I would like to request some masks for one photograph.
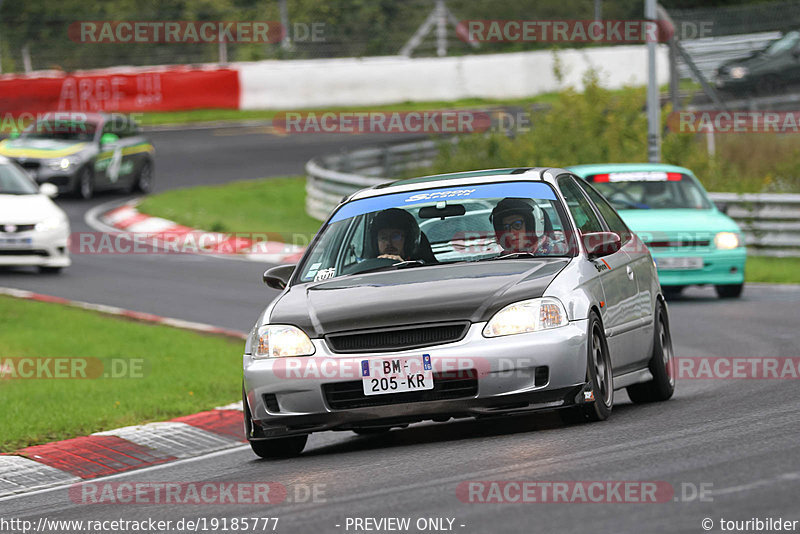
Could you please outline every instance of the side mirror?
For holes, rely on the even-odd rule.
[[[611,232],[594,232],[582,235],[582,241],[587,252],[589,259],[594,259],[612,254],[620,250],[621,246],[621,239],[618,234]]]
[[[58,187],[51,183],[42,183],[39,187],[39,192],[44,195],[50,198],[55,198],[58,194]]]
[[[266,270],[263,274],[262,280],[268,287],[279,290],[285,289],[295,269],[296,265],[294,264],[289,264],[287,265],[280,265]]]
[[[115,143],[119,141],[119,136],[113,133],[106,133],[101,136],[100,143],[101,147],[102,146]]]
[[[715,202],[715,204],[718,210],[722,213],[727,215],[729,207],[728,203],[724,202]]]

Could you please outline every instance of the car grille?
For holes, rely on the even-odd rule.
[[[469,327],[470,322],[457,322],[407,326],[403,327],[388,329],[357,331],[329,334],[325,336],[328,345],[334,353],[354,353],[390,351],[417,348],[458,341],[465,336]]]
[[[31,231],[35,228],[35,224],[10,224],[12,223],[6,224],[0,223],[0,234],[4,233],[8,234],[9,233],[17,233]],[[7,229],[7,227],[15,227],[15,230],[12,232]]]
[[[478,388],[477,371],[473,369],[440,373],[434,373],[434,389],[428,390],[367,396],[363,393],[363,381],[350,381],[323,385],[322,390],[328,406],[332,409],[350,409],[386,405],[445,400],[473,397],[477,394]]]
[[[29,249],[15,250],[8,250],[0,249],[0,256],[33,256],[48,257],[49,253],[45,250],[33,250]]]
[[[41,162],[37,161],[23,161],[25,162],[20,162],[20,164],[24,169],[29,170],[36,170],[40,168],[41,164]]]

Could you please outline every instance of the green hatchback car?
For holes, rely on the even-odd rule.
[[[625,222],[649,248],[657,266],[660,283],[666,293],[678,294],[687,285],[714,285],[720,298],[736,298],[742,294],[746,256],[743,234],[736,222],[717,208],[697,178],[686,168],[663,164],[636,163],[632,164],[596,164],[571,166],[569,170],[590,183],[604,195],[619,212]]]

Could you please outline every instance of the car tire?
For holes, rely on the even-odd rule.
[[[588,346],[586,380],[591,386],[593,400],[572,408],[559,410],[559,414],[565,423],[572,423],[589,421],[594,422],[606,420],[611,414],[613,407],[614,394],[613,383],[613,372],[608,348],[602,324],[596,312],[591,312],[589,318],[587,348]]]
[[[87,165],[78,172],[75,178],[74,192],[76,196],[82,199],[87,200],[91,199],[94,195],[95,185],[93,172],[89,166]]]
[[[143,194],[148,194],[152,192],[154,184],[153,163],[148,159],[142,166],[138,173],[134,183],[134,191],[137,191]]]
[[[740,284],[716,285],[715,290],[719,298],[724,299],[738,298],[742,295],[744,284]]]
[[[54,275],[60,273],[62,269],[62,267],[40,266],[38,268],[39,273],[44,274],[50,274]]]
[[[654,378],[648,382],[637,384],[627,387],[627,392],[632,402],[637,403],[644,403],[664,401],[672,397],[675,385],[674,366],[674,355],[667,313],[664,304],[659,301],[657,305],[654,320],[654,337],[652,353],[648,367]]]
[[[667,298],[675,298],[681,295],[682,291],[684,290],[685,286],[662,286],[663,295]]]
[[[273,459],[288,458],[296,456],[300,454],[304,448],[308,439],[308,435],[294,436],[283,438],[260,440],[250,440],[250,430],[252,423],[252,419],[243,383],[242,387],[244,432],[254,453],[258,456],[265,459]]]

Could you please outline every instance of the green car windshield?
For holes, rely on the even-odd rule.
[[[574,250],[563,209],[552,188],[543,182],[514,182],[508,183],[481,184],[389,194],[357,200],[341,206],[318,236],[298,270],[297,283],[319,281],[368,271],[492,259],[508,254],[519,260],[535,256],[559,256],[572,255]],[[531,245],[524,251],[503,246],[498,242],[512,229],[525,234],[513,243]],[[506,201],[495,214],[502,214],[502,220],[491,218],[497,204]],[[514,213],[527,213],[515,218]]]
[[[685,174],[673,172],[621,172],[590,175],[586,179],[607,198],[617,210],[636,209],[711,209],[710,204],[705,193],[692,178]]]
[[[775,41],[765,50],[765,54],[771,56],[779,55],[786,51],[794,49],[800,42],[800,32],[796,31],[789,32],[781,38]]]

